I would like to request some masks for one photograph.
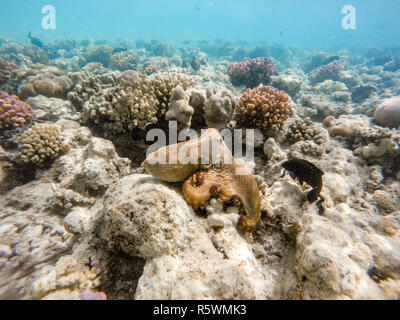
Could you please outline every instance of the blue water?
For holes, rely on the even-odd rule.
[[[100,39],[121,39],[130,40],[154,38],[171,41],[194,40],[213,40],[218,39],[254,42],[281,43],[288,45],[299,45],[317,48],[326,47],[345,48],[355,46],[400,46],[400,1],[396,0],[274,0],[253,0],[247,1],[227,0],[74,0],[0,0],[0,35],[9,39],[23,43],[28,43],[26,35],[29,30],[36,36],[46,41],[64,37]],[[40,26],[43,16],[41,12],[43,5],[53,5],[56,10],[56,30],[45,30]],[[342,7],[346,5],[353,5],[356,10],[356,30],[343,30],[341,23],[343,16]]]

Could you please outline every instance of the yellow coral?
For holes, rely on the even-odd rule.
[[[43,165],[48,160],[55,159],[63,152],[67,151],[68,145],[64,142],[64,138],[62,132],[61,127],[53,124],[37,124],[16,138],[19,145],[17,156],[19,158],[25,163],[29,163],[37,165]]]

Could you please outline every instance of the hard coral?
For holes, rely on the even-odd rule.
[[[179,125],[178,130],[190,128],[191,122],[191,118],[194,112],[194,108],[189,105],[189,101],[190,97],[184,90],[181,86],[177,86],[173,91],[170,100],[169,109],[166,113],[166,117],[165,117],[167,121],[172,121],[176,120]]]
[[[380,105],[378,107],[375,111],[374,116],[374,120],[379,124],[386,127],[392,128],[396,128],[400,127],[400,96],[391,98],[385,101]]]
[[[294,119],[289,123],[287,136],[288,140],[292,142],[305,141],[309,140],[314,142],[318,144],[321,144],[327,140],[327,136],[323,133],[319,127],[315,125],[309,117],[306,117],[303,121],[301,118]]]
[[[124,52],[119,52],[112,55],[111,58],[110,64],[112,69],[116,69],[122,71],[133,69],[136,69],[138,62],[139,64],[140,57],[135,53],[131,51],[122,51]]]
[[[315,84],[323,82],[326,80],[335,80],[333,81],[339,80],[339,78],[340,74],[344,67],[343,66],[339,61],[334,61],[332,62],[316,69],[309,75],[309,79],[311,83],[311,84],[316,85]]]
[[[85,56],[84,57],[87,63],[96,62],[102,63],[104,67],[108,67],[109,64],[111,59],[111,56],[114,50],[112,47],[105,45],[101,45],[97,46],[89,46],[86,50]]]
[[[91,72],[80,72],[75,74],[72,74],[73,80],[78,83],[74,86],[73,90],[68,93],[68,99],[74,106],[78,111],[81,111],[85,102],[87,101],[98,92],[99,92],[106,88],[110,88],[116,85],[118,79],[116,73],[102,73],[97,75]]]
[[[64,137],[60,126],[49,124],[37,124],[17,137],[16,140],[19,144],[17,156],[23,162],[27,164],[34,164],[40,166],[44,164],[47,160],[55,159],[63,152],[67,150],[68,146],[64,141]]]
[[[285,92],[277,90],[272,87],[267,86],[263,86],[252,90],[248,89],[245,91],[241,98],[234,118],[238,127],[247,128],[259,128],[263,133],[267,133],[271,128],[280,129],[289,116],[291,107],[288,95]]]
[[[237,104],[237,100],[235,97],[229,90],[218,87],[215,83],[211,82],[204,86],[197,86],[189,89],[185,92],[181,92],[171,99],[169,110],[166,115],[166,120],[171,121],[176,120],[181,128],[190,128],[192,121],[196,128],[203,127],[206,125],[210,128],[221,129],[225,127],[231,119],[235,110]],[[179,90],[177,87],[175,90]]]
[[[38,65],[30,69],[18,73],[17,78],[22,79],[18,91],[18,96],[23,100],[38,95],[43,95],[47,97],[54,97],[64,99],[67,97],[67,92],[73,87],[73,81],[61,70],[55,67]]]
[[[7,129],[12,129],[23,126],[35,117],[31,106],[19,100],[18,96],[12,95],[11,96],[5,92],[0,92],[0,131]]]
[[[257,86],[262,83],[264,84],[268,84],[271,82],[271,78],[276,72],[275,67],[271,59],[267,58],[259,58],[253,59],[245,58],[242,62],[238,62],[231,64],[228,68],[228,74],[231,80],[234,85],[245,85],[249,88],[253,88]]]
[[[6,82],[9,78],[12,70],[17,68],[17,65],[14,63],[5,61],[5,60],[0,59],[0,84],[2,84]]]
[[[85,119],[94,121],[97,125],[103,125],[106,134],[119,133],[131,130],[137,127],[144,129],[147,124],[152,123],[156,123],[164,116],[174,88],[179,85],[185,90],[194,84],[194,81],[189,77],[183,74],[173,73],[162,73],[147,77],[141,74],[131,74],[121,80],[118,86],[112,88],[108,88],[91,97],[89,101],[84,105],[84,115]]]

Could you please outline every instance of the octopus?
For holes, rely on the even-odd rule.
[[[142,165],[150,174],[159,179],[168,182],[183,182],[182,189],[186,202],[196,210],[205,206],[211,198],[216,198],[225,203],[233,202],[241,204],[244,209],[239,221],[239,228],[246,232],[252,231],[257,225],[261,216],[261,207],[258,187],[253,175],[245,165],[237,162],[224,142],[222,137],[216,129],[208,129],[199,138],[160,148],[148,156]]]
[[[285,169],[282,176],[283,176],[287,170],[289,174],[293,180],[298,179],[301,186],[305,182],[313,188],[310,192],[307,193],[307,199],[309,203],[314,203],[319,197],[320,199],[316,204],[319,209],[320,215],[323,211],[321,204],[325,200],[320,194],[322,190],[323,184],[322,177],[325,173],[313,164],[306,160],[295,158],[294,159],[287,161],[282,164],[283,168]]]

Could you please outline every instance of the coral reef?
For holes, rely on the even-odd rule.
[[[68,101],[62,99],[47,97],[40,95],[35,97],[31,97],[26,100],[26,103],[30,105],[33,109],[37,120],[42,121],[50,121],[55,122],[61,119],[75,120],[75,121],[80,119],[80,113],[76,111],[75,107]]]
[[[356,103],[360,103],[369,98],[371,95],[372,94],[378,90],[375,86],[371,85],[366,85],[360,84],[352,89],[351,96],[352,101]]]
[[[318,144],[322,144],[322,143],[327,141],[328,138],[324,132],[318,126],[313,123],[309,117],[306,117],[304,120],[299,118],[292,118],[288,120],[287,139],[292,142],[296,142],[309,140],[314,142]]]
[[[246,58],[241,62],[237,62],[229,65],[228,70],[228,74],[231,80],[234,85],[244,85],[250,88],[256,87],[260,84],[268,85],[271,81],[271,77],[276,73],[275,67],[271,59],[267,58],[258,58],[254,59]]]
[[[310,73],[309,78],[311,84],[314,85],[323,82],[327,80],[332,80],[334,81],[339,80],[341,71],[343,70],[344,66],[338,61],[334,61],[326,65],[322,66]]]
[[[310,109],[311,113],[309,116],[317,118],[321,120],[330,115],[337,117],[343,114],[352,114],[351,98],[350,93],[344,83],[337,81],[327,80],[318,84],[311,90],[302,90],[299,94],[297,101],[298,104],[302,107]]]
[[[178,130],[190,128],[191,124],[191,118],[195,110],[189,105],[189,101],[190,97],[184,90],[179,84],[172,92],[169,105],[169,109],[166,113],[165,118],[168,121],[177,121],[179,125]]]
[[[17,67],[18,66],[14,63],[5,61],[5,60],[0,59],[0,85],[1,85],[7,82],[11,75],[12,70],[16,69]]]
[[[284,72],[277,75],[272,76],[271,81],[271,86],[279,90],[285,91],[292,99],[295,99],[301,89],[302,85],[302,81],[301,77],[299,77],[293,69],[289,69]]]
[[[151,57],[146,59],[145,59],[138,69],[141,72],[147,75],[150,75],[154,73],[159,72],[165,69],[170,66],[170,62],[167,58],[163,57]]]
[[[374,120],[379,124],[386,127],[393,128],[400,128],[400,96],[396,96],[381,103],[376,109],[374,113]]]
[[[339,56],[335,54],[331,54],[324,52],[318,52],[320,53],[313,54],[310,58],[306,59],[304,64],[302,65],[302,69],[307,73],[322,66],[326,65],[332,62],[339,60]]]
[[[280,129],[289,117],[291,106],[289,98],[285,92],[277,90],[268,86],[263,86],[252,90],[248,89],[244,92],[240,99],[239,105],[236,111],[234,118],[236,122],[236,126],[240,128],[259,128],[263,133],[267,134],[270,129],[276,130]]]
[[[18,88],[18,95],[22,100],[39,95],[43,95],[47,97],[53,97],[65,99],[69,90],[73,87],[73,81],[61,70],[55,67],[49,66],[42,66],[38,65],[38,66],[27,71],[26,72],[22,71],[17,75],[17,78],[22,79]]]
[[[74,106],[77,110],[81,111],[85,102],[98,93],[104,89],[114,87],[117,83],[117,77],[115,73],[102,73],[97,75],[90,72],[86,73],[82,72],[78,74],[73,74],[72,77],[76,83],[72,90],[68,94],[68,99]]]
[[[131,51],[122,51],[124,52],[119,52],[112,55],[110,59],[110,67],[117,70],[122,71],[134,69],[136,69],[140,60],[140,58],[138,55]]]
[[[111,46],[105,45],[100,45],[96,46],[91,46],[87,47],[84,56],[86,63],[90,63],[95,62],[101,63],[104,67],[108,67],[109,63],[110,63],[112,54],[114,50]]]
[[[350,145],[355,154],[366,161],[370,165],[375,165],[379,164],[382,168],[385,175],[397,175],[392,169],[396,157],[400,154],[400,136],[398,130],[392,130],[374,125],[369,118],[363,115],[349,116],[341,116],[337,119],[333,118],[324,122],[329,128],[331,136],[343,137]]]
[[[194,81],[189,77],[184,74],[168,72],[153,75],[149,77],[138,74],[132,75],[122,79],[117,87],[108,88],[91,97],[85,104],[83,110],[84,119],[93,121],[97,125],[103,125],[106,134],[119,133],[128,131],[138,127],[142,129],[149,123],[157,123],[165,114],[174,88],[179,85],[186,89],[195,84]]]
[[[176,96],[171,99],[168,112],[166,114],[166,120],[170,121],[175,120],[179,123],[179,128],[190,128],[193,121],[195,128],[202,128],[207,124],[208,128],[223,129],[229,122],[231,120],[237,104],[237,100],[233,94],[229,90],[221,88],[211,81],[204,86],[196,86],[187,90],[186,92],[182,92],[181,89],[176,88]]]
[[[14,95],[9,95],[8,93],[0,91],[0,132],[7,129],[14,129],[23,126],[31,121],[35,116],[32,107],[28,104],[22,101],[20,101],[18,97]]]
[[[18,147],[17,158],[23,160],[21,161],[27,164],[33,164],[39,166],[44,165],[49,160],[54,160],[67,150],[68,146],[64,141],[64,138],[61,127],[53,124],[37,124],[14,139],[19,143]]]
[[[155,40],[137,41],[135,49],[129,41],[96,39],[43,41],[32,37],[28,46],[0,38],[0,298],[5,299],[72,299],[76,300],[141,299],[400,299],[400,140],[398,114],[400,87],[399,50],[393,46],[343,49],[331,53],[271,43],[221,40],[170,42]],[[178,144],[168,134],[169,145],[154,151],[144,138],[150,130],[171,128],[173,120],[192,139]],[[254,140],[232,147],[236,152],[246,147],[246,156],[233,156],[227,146],[234,128],[254,128]],[[252,89],[261,83],[272,86]]]

